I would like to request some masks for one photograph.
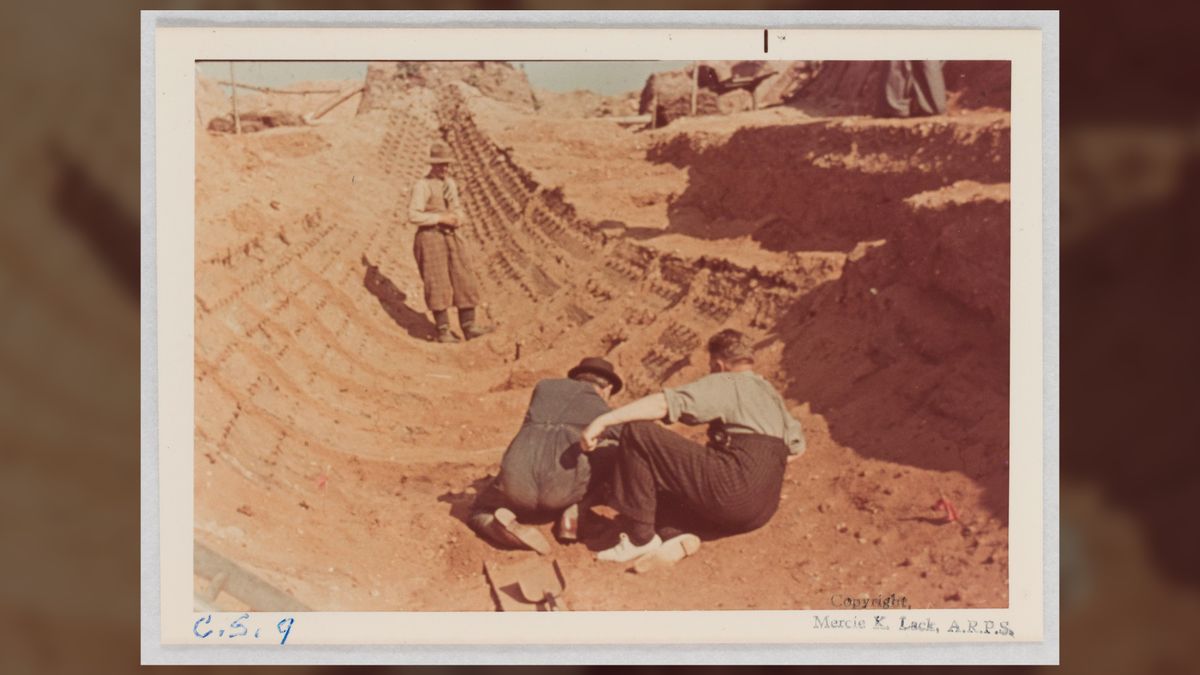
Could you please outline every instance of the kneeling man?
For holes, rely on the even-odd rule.
[[[602,434],[613,425],[624,424],[613,480],[613,507],[623,515],[627,525],[615,547],[598,552],[597,559],[618,562],[638,561],[634,568],[641,572],[692,553],[699,547],[699,539],[689,532],[670,538],[665,544],[654,526],[659,497],[666,494],[720,532],[732,534],[758,529],[772,517],[779,504],[785,467],[789,458],[804,452],[805,442],[800,423],[792,417],[773,386],[753,370],[753,352],[748,338],[738,330],[726,329],[713,336],[708,343],[711,374],[684,386],[664,390],[597,417],[584,431],[581,442],[584,451],[594,449]],[[709,423],[709,442],[702,446],[654,423],[659,420],[689,424]]]
[[[603,468],[605,457],[583,455],[579,443],[581,431],[598,416],[609,410],[607,401],[623,387],[622,381],[609,362],[601,358],[589,357],[570,370],[565,379],[542,380],[536,385],[521,428],[505,451],[499,473],[493,482],[475,501],[467,523],[479,534],[498,544],[529,548],[544,554],[549,551],[549,544],[539,530],[516,522],[517,515],[561,513],[557,530],[560,539],[573,540],[577,537],[578,506],[582,499],[605,481],[612,467]],[[614,442],[621,431],[611,427],[605,435]]]

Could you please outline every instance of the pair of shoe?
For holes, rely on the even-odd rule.
[[[634,561],[633,570],[638,573],[645,573],[655,569],[672,565],[686,557],[696,554],[700,547],[700,539],[694,534],[684,533],[671,537],[665,541],[656,533],[651,540],[640,546],[633,544],[627,534],[622,532],[616,545],[608,549],[598,552],[596,556],[597,560],[623,563]]]
[[[494,331],[494,327],[482,327],[473,323],[462,326],[464,336],[468,340],[474,339],[490,333]]]
[[[473,324],[463,327],[463,334],[467,340],[474,339],[493,332],[494,329],[490,327],[480,327]],[[438,332],[435,340],[440,343],[457,343],[463,340],[450,330],[449,326],[438,327]]]
[[[510,509],[501,508],[490,514],[484,513],[473,516],[475,527],[493,541],[505,545],[517,548],[531,549],[542,555],[550,553],[550,543],[537,528],[518,523],[516,516]]]

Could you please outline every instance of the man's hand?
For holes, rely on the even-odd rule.
[[[580,441],[581,450],[584,452],[591,452],[597,448],[600,436],[608,426],[604,423],[603,415],[594,420],[583,430]]]
[[[440,224],[452,227],[458,227],[459,223],[459,219],[455,213],[447,211],[442,213],[440,220]]]

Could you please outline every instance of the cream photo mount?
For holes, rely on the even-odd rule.
[[[1058,12],[579,12],[575,13],[401,12],[144,12],[142,16],[142,144],[143,200],[142,663],[367,664],[815,663],[1042,664],[1058,661],[1058,107]],[[439,612],[328,612],[217,614],[193,612],[194,270],[195,62],[206,60],[386,61],[395,60],[869,60],[892,58],[1007,60],[1012,63],[1010,434],[1010,607],[1003,609],[816,611],[670,611],[537,613]],[[877,615],[894,625],[901,615],[944,625],[1005,627],[1013,634],[876,630]],[[212,639],[216,631],[260,636],[238,644]]]

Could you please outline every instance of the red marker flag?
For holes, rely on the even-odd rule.
[[[939,495],[938,501],[932,506],[932,510],[936,510],[940,509],[944,510],[947,522],[958,522],[958,516],[954,507],[950,501],[946,499],[944,495]]]

